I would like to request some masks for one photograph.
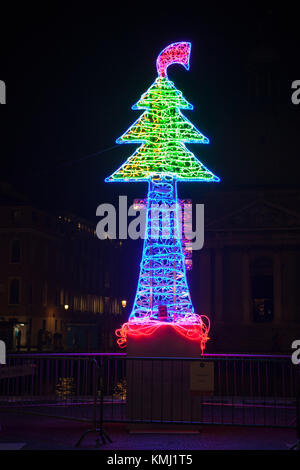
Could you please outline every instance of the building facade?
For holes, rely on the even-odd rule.
[[[193,270],[191,274],[192,291],[197,313],[209,315],[212,321],[211,338],[207,347],[208,352],[224,351],[229,352],[291,352],[291,344],[293,340],[300,339],[300,298],[298,290],[300,275],[300,191],[296,189],[240,189],[234,190],[217,190],[202,197],[205,204],[205,242],[202,251],[193,252]]]
[[[83,219],[69,214],[54,215],[38,209],[29,203],[3,200],[0,206],[0,330],[7,340],[9,349],[18,350],[43,350],[64,349],[109,350],[114,348],[113,330],[121,323],[123,310],[118,282],[118,262],[122,248],[119,242],[111,240],[100,241],[96,236],[95,226]]]
[[[95,235],[95,224],[70,214],[54,215],[36,208],[30,202],[2,201],[0,208],[0,333],[7,343],[8,349],[26,351],[80,350],[117,351],[114,331],[127,319],[134,297],[138,267],[136,261],[137,242],[131,242],[132,248],[117,240],[100,241]],[[211,321],[210,340],[207,345],[207,352],[291,352],[291,342],[300,338],[300,297],[298,293],[300,274],[300,190],[291,188],[247,188],[225,189],[221,186],[193,197],[193,202],[202,202],[205,207],[205,239],[203,249],[192,252],[192,270],[187,273],[196,313],[209,315]]]

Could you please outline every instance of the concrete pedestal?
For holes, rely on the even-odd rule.
[[[167,324],[158,329],[154,334],[147,337],[128,337],[128,356],[135,358],[127,360],[127,418],[129,422],[152,423],[160,423],[166,425],[170,423],[176,423],[193,424],[201,421],[201,397],[190,392],[190,361],[183,359],[192,357],[201,359],[201,351],[199,343],[188,340],[182,336],[171,326]],[[172,356],[177,358],[171,360]]]

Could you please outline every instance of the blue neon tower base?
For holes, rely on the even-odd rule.
[[[156,176],[150,180],[147,201],[147,222],[138,286],[132,312],[128,319],[159,320],[159,306],[165,306],[167,315],[164,321],[183,321],[187,315],[194,313],[186,277],[185,262],[181,239],[181,227],[180,214],[181,208],[178,201],[176,179],[171,176],[160,177]]]

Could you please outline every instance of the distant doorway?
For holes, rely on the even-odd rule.
[[[259,323],[269,323],[273,321],[274,317],[274,311],[273,266],[272,258],[263,257],[255,260],[251,263],[250,268],[251,288],[252,310],[253,321]]]

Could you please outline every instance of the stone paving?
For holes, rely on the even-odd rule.
[[[287,450],[296,440],[296,431],[293,429],[225,426],[203,426],[199,432],[179,432],[179,427],[167,433],[129,433],[126,424],[107,424],[105,428],[113,442],[100,447],[100,449],[111,450]],[[2,410],[0,414],[1,429],[0,434],[0,450],[8,449],[39,450],[68,450],[75,449],[74,445],[85,430],[89,427],[87,423],[42,416],[23,414],[9,413]],[[81,444],[80,449],[95,449],[96,434],[89,434]]]

